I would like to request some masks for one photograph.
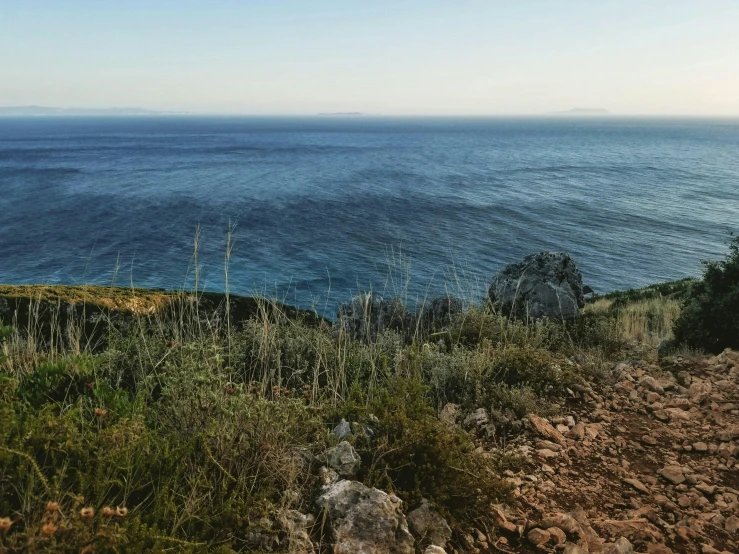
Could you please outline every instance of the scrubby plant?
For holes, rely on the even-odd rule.
[[[733,237],[730,243],[728,252],[723,260],[704,262],[703,278],[692,285],[683,306],[682,311],[673,328],[675,344],[683,344],[689,347],[716,353],[725,348],[739,348],[739,237]]]
[[[280,537],[279,514],[289,509],[310,511],[317,483],[314,459],[336,440],[329,432],[342,418],[362,424],[352,440],[365,461],[358,477],[367,484],[396,492],[411,509],[424,497],[435,503],[458,529],[487,514],[490,503],[508,492],[496,475],[506,469],[522,467],[522,460],[504,453],[476,452],[473,436],[438,419],[437,412],[448,402],[458,403],[462,414],[483,406],[497,422],[518,420],[529,413],[551,414],[568,388],[593,375],[584,360],[605,361],[617,356],[622,343],[614,310],[585,315],[571,322],[511,320],[486,308],[467,308],[437,329],[408,336],[387,329],[368,340],[356,340],[318,319],[307,321],[276,303],[255,300],[253,318],[231,325],[226,311],[199,310],[198,295],[179,295],[164,311],[148,313],[106,328],[105,348],[80,351],[66,344],[36,341],[32,334],[0,328],[0,340],[6,360],[0,359],[0,519],[10,517],[10,530],[0,531],[0,550],[97,551],[153,550],[202,551],[258,549],[264,537]],[[117,506],[126,509],[125,515],[113,514]],[[49,513],[47,503],[59,504]]]
[[[433,501],[452,523],[470,522],[487,514],[490,503],[505,498],[510,488],[498,478],[493,460],[475,452],[470,435],[439,420],[428,396],[428,388],[417,378],[398,378],[390,381],[377,397],[367,405],[367,414],[372,414],[374,420],[371,424],[372,432],[356,440],[364,462],[360,478],[368,485],[394,491],[412,508],[424,498]],[[339,408],[338,413],[344,417],[362,417],[361,393],[355,389],[355,398],[345,406]]]
[[[597,294],[587,300],[588,305],[596,304],[604,301],[608,301],[610,306],[617,308],[637,302],[655,299],[660,299],[664,298],[681,301],[687,298],[690,292],[692,285],[697,281],[693,278],[686,278],[678,280],[649,285],[643,288],[622,290],[603,294]]]

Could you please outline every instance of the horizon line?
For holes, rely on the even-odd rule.
[[[265,117],[286,118],[291,117],[333,119],[405,118],[484,118],[533,117],[589,119],[631,118],[635,117],[658,118],[739,118],[739,113],[632,113],[624,112],[580,113],[567,111],[557,112],[482,113],[408,113],[336,112],[274,112],[270,113],[254,112],[218,112],[196,111],[175,111],[134,108],[58,108],[65,110],[100,112],[129,109],[145,111],[149,113],[68,113],[46,114],[24,114],[0,113],[0,118],[44,118],[113,117],[117,118],[178,117]],[[28,106],[0,106],[0,110],[7,108],[15,109]]]

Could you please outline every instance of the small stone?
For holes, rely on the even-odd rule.
[[[469,428],[472,427],[479,427],[488,423],[489,419],[488,413],[485,408],[478,408],[466,417],[464,421],[464,426]]]
[[[583,440],[585,433],[585,426],[582,422],[578,423],[570,430],[569,435],[577,440]]]
[[[316,508],[325,511],[326,523],[334,546],[332,550],[333,554],[355,554],[359,552],[392,552],[396,554],[414,554],[414,540],[408,528],[406,519],[402,512],[400,499],[395,496],[373,488],[369,488],[358,482],[344,480],[322,488],[320,497],[316,500]]]
[[[704,442],[697,442],[692,445],[694,450],[697,452],[707,452],[708,448],[708,445]]]
[[[674,485],[679,485],[685,481],[685,477],[680,466],[667,466],[658,472],[663,478],[670,482]]]
[[[651,376],[644,376],[640,381],[640,385],[650,390],[659,394],[663,394],[664,390],[662,386]]]
[[[634,554],[633,546],[629,540],[624,537],[621,537],[611,544],[604,545],[603,554]]]
[[[657,441],[653,436],[649,435],[645,435],[640,438],[642,443],[647,444],[645,445],[653,446],[657,445]]]
[[[555,546],[560,545],[565,543],[567,538],[565,532],[557,527],[549,527],[546,531],[550,534],[552,541]]]
[[[704,494],[708,495],[712,495],[714,494],[716,490],[716,486],[714,485],[710,485],[703,483],[702,483],[695,486],[696,490],[697,490]]]
[[[560,455],[558,453],[548,449],[540,449],[536,451],[538,456],[543,459],[549,459],[556,458]]]
[[[338,437],[339,439],[343,439],[348,436],[352,434],[351,425],[343,418],[340,423],[333,429],[332,433]]]
[[[736,533],[739,528],[739,517],[732,515],[726,519],[724,526],[727,532],[732,533]]]
[[[649,494],[649,489],[640,481],[638,479],[628,478],[624,478],[623,481],[633,487],[637,490],[645,494]]]
[[[407,518],[410,531],[417,537],[426,539],[435,545],[443,547],[452,538],[452,531],[447,522],[429,502],[424,499],[419,507],[408,513]]]
[[[334,447],[330,448],[326,451],[326,462],[328,466],[336,471],[340,476],[349,477],[356,475],[361,465],[361,458],[351,444],[344,440]]]
[[[647,393],[647,397],[646,399],[649,404],[652,404],[659,401],[662,397],[659,393],[653,392],[651,392],[651,391]]]
[[[549,423],[544,419],[533,414],[529,414],[529,421],[534,430],[541,436],[547,439],[549,439],[559,444],[564,444],[564,436]]]
[[[533,544],[537,546],[546,544],[550,540],[551,536],[549,532],[538,528],[533,528],[527,535],[528,540]]]

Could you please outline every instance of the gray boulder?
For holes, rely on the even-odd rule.
[[[444,547],[448,541],[452,538],[452,531],[447,522],[431,504],[425,498],[419,507],[408,513],[407,518],[411,532],[419,539],[427,542],[433,545]]]
[[[585,305],[583,293],[582,276],[573,258],[567,253],[543,252],[527,256],[519,263],[509,265],[497,274],[493,280],[487,295],[494,307],[506,315],[512,315],[516,317],[538,319],[542,318],[571,319],[578,315],[581,308]]]
[[[343,439],[348,436],[352,434],[351,426],[346,420],[342,418],[339,424],[333,429],[332,433],[338,437],[339,439]]]
[[[329,467],[334,470],[342,477],[352,477],[356,475],[361,465],[361,458],[351,444],[345,441],[343,441],[326,451],[326,462]]]
[[[333,545],[332,554],[414,554],[414,540],[408,529],[407,521],[401,510],[402,506],[400,499],[377,489],[369,488],[358,482],[346,480],[341,481],[322,487],[321,493],[316,502],[318,508],[325,511]]]

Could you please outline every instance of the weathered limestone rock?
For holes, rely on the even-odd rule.
[[[326,451],[326,462],[329,467],[335,470],[341,477],[350,477],[355,476],[361,466],[361,458],[349,442],[343,441]]]
[[[682,470],[681,466],[667,466],[658,472],[663,478],[670,482],[674,485],[679,485],[685,481],[685,477]]]
[[[410,530],[417,538],[427,540],[432,544],[443,548],[452,536],[452,531],[447,522],[429,502],[424,500],[420,506],[414,510],[408,513],[407,518]]]
[[[346,421],[345,419],[341,419],[340,423],[333,429],[332,433],[338,437],[339,439],[343,439],[348,436],[352,434],[351,424]]]
[[[633,546],[629,540],[624,537],[621,537],[611,544],[604,545],[603,554],[633,554],[634,552]]]
[[[489,417],[487,410],[484,408],[478,408],[471,413],[465,418],[464,422],[464,426],[468,428],[479,427],[488,423]]]
[[[336,483],[323,487],[316,503],[319,509],[325,510],[333,545],[332,554],[414,554],[414,540],[408,529],[407,521],[401,510],[401,500],[394,496],[373,488],[369,488],[358,482],[346,480],[342,480]]]
[[[533,528],[535,529],[530,530],[527,537],[530,542],[536,546],[543,545],[550,541],[551,536],[549,532],[538,528]]]
[[[562,318],[569,319],[575,317],[584,305],[582,276],[571,256],[565,253],[542,252],[526,256],[521,263],[508,265],[495,276],[488,292],[489,299],[495,307],[507,315],[511,314],[524,318]]]
[[[564,436],[549,423],[541,417],[531,414],[529,417],[529,421],[532,427],[537,434],[543,437],[551,440],[559,444],[564,444]]]

